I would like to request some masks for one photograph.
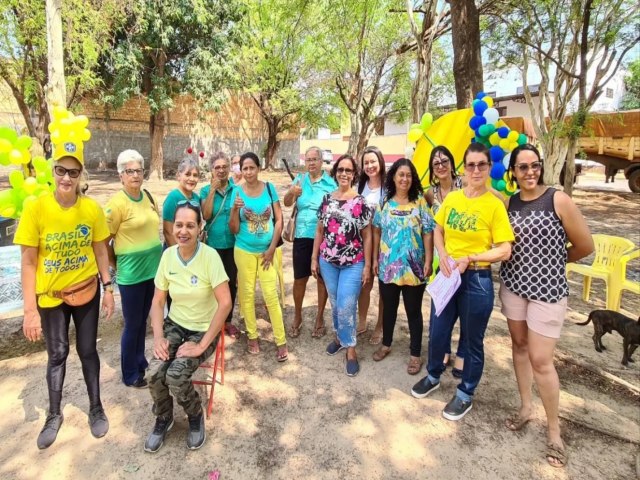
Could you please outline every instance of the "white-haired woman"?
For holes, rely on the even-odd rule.
[[[143,389],[148,385],[144,378],[148,364],[145,354],[145,341],[147,320],[154,292],[154,279],[162,253],[162,245],[159,238],[159,215],[156,203],[150,193],[142,188],[144,176],[144,159],[136,150],[125,150],[117,158],[117,168],[123,188],[110,199],[105,208],[105,213],[115,255],[117,271],[117,281],[120,289],[124,326],[121,339],[121,364],[122,380],[125,385]]]

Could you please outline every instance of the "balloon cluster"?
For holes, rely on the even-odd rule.
[[[493,165],[490,174],[492,187],[508,196],[513,195],[516,190],[515,184],[509,181],[508,169],[509,165],[510,153],[519,145],[527,143],[527,136],[509,128],[500,120],[498,111],[494,106],[493,99],[481,91],[472,102],[473,115],[469,121],[469,126],[475,134],[471,141],[483,144],[489,148],[491,160]]]
[[[27,164],[31,159],[31,155],[29,150],[32,144],[32,140],[31,137],[24,135],[19,136],[13,128],[2,126],[4,127],[0,127],[0,165],[7,166],[11,164],[18,165]]]
[[[422,116],[420,124],[416,123],[411,125],[408,134],[408,139],[412,142],[418,142],[423,136],[433,144],[433,143],[426,134],[433,122],[433,118],[431,113],[426,113]]]
[[[49,192],[53,192],[55,188],[52,172],[53,163],[40,156],[33,158],[32,162],[35,172],[35,177],[28,176],[26,178],[21,170],[15,170],[10,173],[9,178],[11,189],[0,191],[0,217],[19,218],[25,206],[36,198]]]
[[[83,148],[83,142],[88,141],[91,137],[91,133],[87,128],[90,119],[84,115],[80,115],[76,116],[65,108],[60,106],[55,106],[52,112],[52,120],[48,127],[50,134],[50,138],[54,148],[53,158],[58,159],[70,154],[84,165]]]

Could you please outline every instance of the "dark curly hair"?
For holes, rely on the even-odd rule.
[[[358,167],[356,162],[354,158],[350,155],[344,154],[337,159],[334,163],[331,170],[331,177],[337,182],[337,171],[339,163],[343,160],[350,160],[352,164],[353,168],[353,176],[351,185],[353,186],[356,182],[358,175]]]
[[[394,162],[387,173],[386,179],[384,187],[386,192],[384,201],[386,202],[395,196],[396,192],[396,188],[394,178],[396,173],[400,167],[405,166],[409,167],[411,174],[411,185],[408,194],[409,201],[414,202],[421,196],[422,196],[423,190],[416,168],[410,160],[406,158],[401,158]]]
[[[375,154],[378,160],[381,180],[381,185],[385,185],[386,168],[384,158],[382,153],[380,149],[374,146],[370,146],[365,148],[360,158],[361,170],[358,186],[358,192],[360,195],[363,191],[366,183],[369,179],[368,175],[364,172],[364,156],[369,153]]]
[[[254,162],[258,169],[261,167],[259,157],[253,152],[249,151],[244,153],[240,156],[240,169],[244,163],[244,161],[248,159]]]
[[[454,156],[446,146],[441,145],[433,148],[430,155],[429,164],[429,183],[431,186],[435,186],[439,184],[439,180],[434,177],[433,163],[436,153],[440,153],[449,159],[451,166],[451,174],[452,180],[455,180],[457,176]]]
[[[508,171],[509,171],[509,183],[512,185],[516,183],[514,174],[515,166],[519,153],[523,151],[530,151],[534,153],[538,159],[541,165],[540,175],[537,182],[538,185],[544,185],[544,163],[539,151],[534,145],[527,143],[517,146],[512,152],[511,152]]]

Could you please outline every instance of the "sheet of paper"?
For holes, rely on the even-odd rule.
[[[456,268],[448,278],[441,271],[435,276],[434,281],[429,284],[426,288],[434,303],[435,313],[439,316],[451,299],[461,284],[461,280],[459,271]],[[456,263],[451,260],[449,264],[453,267]]]

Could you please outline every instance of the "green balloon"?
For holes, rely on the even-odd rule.
[[[506,188],[506,182],[502,179],[498,180],[497,180],[495,189],[501,192],[505,190]]]
[[[18,190],[23,187],[24,181],[24,176],[22,172],[18,170],[15,170],[10,173],[9,178],[10,185],[17,190]]]
[[[18,136],[15,130],[9,127],[3,126],[4,127],[0,127],[0,138],[8,140],[11,144],[14,144],[18,137]]]
[[[18,137],[15,143],[15,148],[19,149],[20,150],[28,150],[32,145],[32,141],[31,137],[25,135],[21,135],[23,136]]]
[[[522,133],[518,135],[517,141],[518,145],[522,145],[528,142],[528,139],[526,135]]]
[[[7,152],[2,152],[4,153],[0,153],[0,165],[7,166],[10,164],[9,153]]]
[[[498,185],[498,181],[500,180],[492,179],[491,181],[491,185],[493,189],[498,190],[499,190]]]

